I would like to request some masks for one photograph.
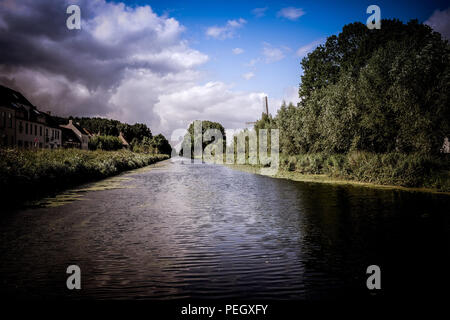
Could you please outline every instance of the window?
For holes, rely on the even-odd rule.
[[[6,127],[6,116],[5,112],[2,112],[1,115],[1,125],[2,127]]]
[[[18,146],[21,147],[22,147],[22,140],[18,140]]]
[[[45,131],[45,136],[48,137],[48,128],[46,128]]]
[[[23,131],[23,124],[21,120],[19,123],[19,133],[22,133]]]
[[[25,126],[25,134],[29,135],[28,134],[28,123],[26,123]]]
[[[42,136],[42,126],[38,127],[40,128],[39,132],[40,130],[40,136]]]
[[[12,128],[12,114],[10,113],[8,113],[9,124],[9,128]]]
[[[34,135],[37,136],[37,125],[35,125],[34,128]]]

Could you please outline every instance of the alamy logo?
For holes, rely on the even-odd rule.
[[[172,142],[181,139],[179,155],[193,159],[193,163],[202,163],[202,161],[225,164],[242,164],[261,165],[260,173],[264,175],[274,175],[278,172],[279,164],[279,129],[271,129],[245,130],[239,131],[230,129],[224,131],[231,132],[236,132],[227,142],[224,135],[219,129],[209,128],[210,129],[203,128],[203,122],[197,119],[194,123],[192,132],[188,132],[184,129],[176,129],[171,136]],[[176,148],[174,148],[172,156],[178,156]]]
[[[67,278],[66,285],[69,290],[71,290],[75,289],[80,290],[81,288],[81,270],[79,266],[75,265],[71,265],[67,268],[66,273],[68,274],[72,274]]]
[[[371,5],[367,8],[366,13],[369,14],[373,13],[372,15],[368,17],[366,24],[369,29],[380,29],[381,27],[381,10],[379,6],[375,5]]]
[[[370,290],[377,289],[381,289],[381,271],[379,266],[376,265],[372,265],[367,268],[366,273],[371,275],[367,278],[366,284],[368,289]]]
[[[80,30],[81,28],[81,11],[79,6],[75,5],[71,5],[67,8],[66,13],[71,15],[66,19],[66,25],[69,30],[73,30],[75,29]]]

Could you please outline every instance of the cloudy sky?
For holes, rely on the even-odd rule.
[[[131,123],[139,122],[148,124],[154,133],[162,133],[169,137],[174,129],[186,127],[193,119],[206,119],[220,122],[227,128],[240,128],[259,117],[262,111],[262,97],[269,95],[270,112],[275,113],[282,100],[297,102],[297,92],[301,74],[300,59],[331,35],[339,33],[343,25],[356,21],[366,22],[366,9],[373,1],[289,1],[199,1],[195,0],[165,1],[45,0],[0,0],[0,83],[20,91],[42,110],[65,116],[98,116],[112,118]],[[447,1],[377,1],[383,18],[396,18],[405,21],[415,18],[430,25],[448,38],[450,14]],[[81,30],[68,30],[66,8],[75,3],[81,8]]]

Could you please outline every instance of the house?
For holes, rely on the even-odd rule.
[[[61,141],[62,137],[61,130],[49,113],[45,113],[40,111],[33,105],[20,93],[9,88],[0,85],[0,145],[8,147],[37,148],[48,148],[52,149],[61,147]]]
[[[60,125],[61,129],[68,129],[72,131],[78,140],[80,144],[80,148],[87,151],[88,147],[89,139],[91,135],[90,132],[85,129],[81,127],[79,123],[74,123],[72,119],[70,119],[68,124],[66,125]],[[76,142],[74,141],[68,141],[71,139],[73,140],[73,135],[69,134],[68,137],[64,139],[66,143],[65,145],[63,144],[64,147],[72,147],[71,144]],[[64,132],[68,133],[68,131],[66,130]]]
[[[130,147],[129,143],[127,142],[122,133],[121,131],[119,134],[119,139],[122,143],[122,148],[127,149],[131,148]]]
[[[62,133],[62,146],[65,148],[76,148],[81,149],[81,142],[80,140],[73,130],[69,129],[70,128],[61,127]]]

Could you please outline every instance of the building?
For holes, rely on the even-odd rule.
[[[63,148],[76,148],[81,149],[81,142],[77,135],[76,136],[75,132],[68,128],[62,127],[61,126],[62,134],[62,144]]]
[[[61,130],[51,115],[40,111],[33,105],[20,93],[9,88],[0,85],[0,145],[10,147],[18,146],[24,148],[48,148],[52,149],[61,147],[62,135]]]
[[[130,149],[130,145],[129,144],[123,135],[123,134],[124,133],[120,132],[118,137],[122,144],[122,148],[126,149]]]
[[[76,147],[86,150],[88,149],[89,139],[91,135],[90,132],[85,129],[81,127],[79,123],[74,123],[72,119],[70,119],[68,124],[66,125],[60,125],[60,128],[64,130],[64,132],[68,134],[67,139],[65,136],[63,146],[66,148],[72,147],[76,144],[77,146],[79,142],[79,146]],[[69,135],[69,131],[63,129],[68,129],[73,132],[74,135],[70,134]],[[74,137],[75,136],[78,141],[78,143],[75,142]]]

